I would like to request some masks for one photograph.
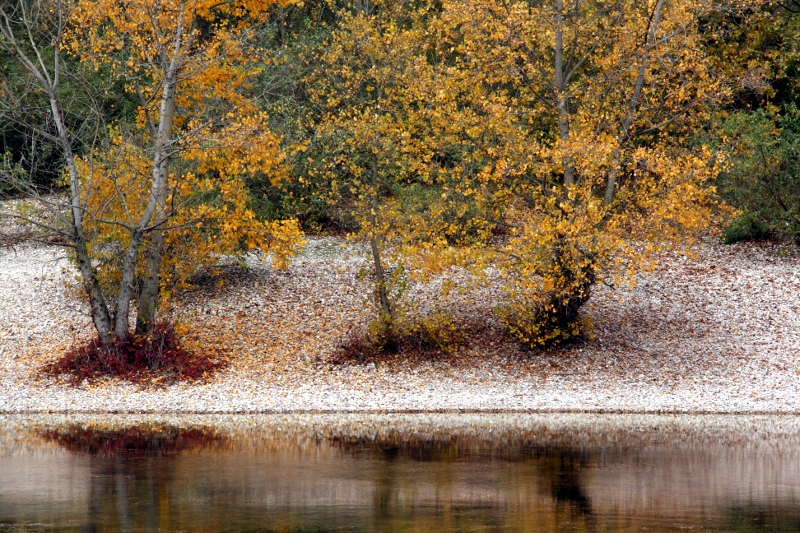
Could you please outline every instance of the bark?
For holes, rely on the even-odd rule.
[[[125,341],[130,337],[129,318],[129,313],[130,303],[134,293],[134,285],[136,265],[143,237],[141,228],[135,228],[131,233],[131,239],[125,254],[125,256],[120,286],[117,295],[117,299],[114,317],[114,331],[116,338],[120,341]]]
[[[378,175],[377,162],[373,160],[372,170],[372,174],[374,193],[372,201],[372,207],[371,222],[373,226],[373,235],[370,241],[371,249],[374,263],[377,289],[382,313],[385,320],[390,324],[392,320],[392,312],[388,297],[385,273],[382,264],[377,238],[374,233],[377,222],[377,212],[379,207],[378,190]]]
[[[375,269],[376,283],[379,297],[379,301],[384,318],[391,323],[392,315],[391,308],[389,302],[386,287],[385,273],[382,264],[378,245],[376,237],[372,237],[370,241],[371,248]]]
[[[84,290],[89,297],[90,309],[93,323],[97,331],[99,339],[103,345],[107,345],[114,341],[115,338],[113,332],[111,315],[105,302],[99,282],[96,275],[96,272],[92,266],[84,243],[76,239],[76,256]]]
[[[141,226],[145,227],[152,219],[153,225],[147,249],[148,260],[139,301],[135,332],[139,334],[146,333],[153,323],[158,306],[160,275],[164,244],[164,233],[163,226],[169,214],[165,204],[168,194],[169,165],[170,159],[169,154],[172,148],[176,90],[179,70],[181,66],[181,43],[177,41],[172,59],[166,67],[165,83],[162,93],[160,109],[160,118],[156,138],[153,163],[153,185],[150,198],[150,204],[153,208],[151,212],[152,217]]]
[[[114,341],[111,316],[100,286],[96,271],[91,263],[83,230],[83,207],[80,202],[78,174],[74,156],[68,131],[63,121],[54,86],[48,87],[51,110],[57,129],[60,142],[68,169],[70,182],[70,202],[72,226],[72,238],[75,245],[76,257],[84,289],[89,299],[92,320],[102,344],[106,345]]]
[[[650,49],[653,45],[659,25],[661,12],[665,0],[659,0],[655,5],[651,22],[642,55],[642,59],[638,71],[632,94],[628,106],[627,112],[621,126],[618,143],[613,156],[613,162],[606,186],[604,197],[604,205],[609,205],[613,200],[617,182],[620,172],[621,157],[623,145],[630,139],[630,129],[633,123],[644,83]]]
[[[589,267],[587,271],[577,273],[573,265],[558,264],[559,275],[564,288],[560,291],[555,291],[550,295],[547,304],[552,311],[548,311],[550,326],[561,331],[568,331],[578,320],[581,307],[591,298],[591,290],[596,280],[593,267]]]
[[[163,254],[164,236],[162,231],[155,231],[148,247],[148,258],[145,277],[143,281],[142,288],[139,298],[135,331],[136,335],[148,333],[154,321],[158,303],[158,297],[159,291],[161,262]]]
[[[568,102],[566,92],[566,76],[564,71],[563,56],[564,52],[563,37],[563,0],[557,0],[556,5],[556,10],[555,57],[554,63],[555,79],[555,103],[558,114],[559,135],[562,146],[566,147],[569,140],[569,115]],[[574,164],[570,155],[566,155],[562,162],[564,170],[564,183],[568,186],[574,184]]]

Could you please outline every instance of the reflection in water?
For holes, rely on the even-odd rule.
[[[379,438],[336,437],[328,440],[332,446],[343,450],[356,457],[377,459],[387,464],[387,474],[382,477],[381,497],[378,506],[381,510],[386,508],[388,497],[396,491],[390,471],[390,464],[402,460],[443,464],[456,463],[524,463],[534,468],[536,472],[537,484],[545,489],[555,503],[561,503],[569,514],[590,517],[591,513],[590,501],[581,482],[582,472],[590,466],[591,461],[588,453],[565,446],[551,446],[535,444],[525,439],[502,439],[501,442],[473,437],[465,438],[456,436],[433,440],[427,439],[410,438],[399,433],[392,433]]]
[[[161,424],[155,425],[147,425],[119,428],[105,428],[93,425],[83,426],[73,424],[64,427],[43,429],[38,433],[44,438],[58,444],[66,449],[75,453],[114,458],[131,458],[175,456],[184,450],[211,446],[224,442],[226,439],[210,428],[183,428]]]
[[[555,501],[567,503],[569,508],[583,515],[591,515],[590,503],[581,481],[581,472],[585,470],[589,463],[587,455],[579,452],[568,450],[561,450],[555,451],[546,449],[536,452],[536,460],[543,482],[548,486],[550,494]]]
[[[80,531],[89,532],[116,530],[124,533],[136,531],[158,531],[161,523],[160,512],[168,501],[168,487],[175,481],[175,469],[174,458],[183,451],[216,448],[227,440],[210,428],[185,428],[163,425],[152,425],[117,428],[105,428],[93,425],[85,426],[74,425],[45,429],[38,432],[40,436],[75,454],[90,456],[89,495],[85,522]]]
[[[727,525],[729,531],[737,533],[752,533],[768,531],[773,532],[795,532],[800,531],[800,507],[769,506],[763,505],[753,505],[746,507],[734,507],[727,510]]]
[[[225,531],[294,532],[383,531],[674,531],[690,528],[707,531],[797,531],[800,523],[800,421],[784,421],[778,434],[768,436],[763,421],[740,418],[710,429],[707,422],[651,418],[645,426],[621,417],[601,427],[574,420],[560,425],[545,417],[475,417],[431,419],[387,415],[383,417],[255,417],[159,420],[90,418],[80,423],[0,417],[0,531]]]

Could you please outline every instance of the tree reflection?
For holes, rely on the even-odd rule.
[[[588,454],[568,449],[550,448],[532,451],[533,460],[537,465],[543,484],[547,486],[552,497],[557,502],[567,503],[575,511],[584,515],[591,515],[591,504],[582,483],[583,472],[591,465]]]
[[[76,454],[91,456],[90,494],[83,532],[115,530],[125,533],[136,531],[155,532],[165,528],[169,517],[161,515],[160,510],[169,506],[169,487],[174,478],[174,458],[185,451],[218,447],[228,439],[207,428],[183,428],[165,425],[148,425],[119,428],[72,425],[55,429],[45,429],[38,432],[41,436]]]
[[[800,506],[781,504],[777,502],[770,502],[759,504],[750,504],[731,507],[726,510],[727,527],[730,532],[752,533],[766,531],[779,533],[800,531]]]
[[[78,425],[70,425],[54,429],[44,429],[37,432],[46,439],[55,442],[71,452],[99,457],[118,458],[166,457],[175,456],[184,451],[199,448],[207,448],[221,443],[227,440],[210,428],[184,428],[166,425],[142,425],[120,428],[105,428],[93,425],[84,426]]]
[[[421,463],[437,463],[433,483],[436,494],[452,494],[459,490],[456,484],[464,482],[452,473],[464,467],[465,463],[491,466],[493,472],[498,472],[497,464],[510,463],[515,477],[508,485],[528,484],[533,492],[551,500],[555,513],[545,512],[541,505],[519,511],[541,515],[527,522],[541,523],[544,519],[579,530],[594,531],[598,527],[586,486],[587,477],[595,462],[590,453],[575,447],[539,444],[533,439],[484,438],[465,436],[451,436],[434,439],[421,439],[400,434],[391,434],[378,437],[360,437],[338,436],[327,440],[332,446],[360,459],[373,459],[381,465],[373,471],[377,513],[384,518],[402,512],[398,509],[393,509],[391,503],[397,501],[411,480],[399,474],[405,470],[402,461]],[[488,505],[503,514],[508,502],[472,503],[475,508]],[[502,480],[495,480],[495,484],[502,484]],[[512,522],[521,518],[515,515]]]

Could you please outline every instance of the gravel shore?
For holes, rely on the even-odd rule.
[[[272,270],[268,263],[252,258],[246,271],[230,268],[223,285],[207,282],[180,296],[170,316],[190,327],[189,341],[202,346],[220,345],[233,354],[230,367],[207,383],[144,388],[115,380],[75,387],[36,377],[37,369],[92,332],[86,310],[69,283],[76,276],[59,249],[33,246],[0,249],[0,413],[245,413],[435,411],[500,411],[646,413],[800,413],[800,256],[797,247],[771,244],[739,244],[726,247],[708,239],[690,256],[663,254],[656,272],[643,276],[633,288],[599,289],[585,310],[595,322],[594,337],[556,351],[527,351],[501,332],[490,310],[499,300],[499,290],[491,286],[456,295],[448,305],[469,335],[455,355],[376,364],[330,364],[329,359],[350,330],[364,327],[364,286],[357,274],[366,264],[360,254],[345,255],[337,238],[314,238],[286,272]],[[438,305],[435,284],[411,289],[421,313]]]

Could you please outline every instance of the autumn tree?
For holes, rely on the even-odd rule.
[[[309,59],[316,66],[306,80],[311,103],[315,106],[314,135],[299,147],[313,157],[307,179],[324,182],[327,202],[342,206],[354,220],[357,228],[355,235],[368,243],[373,266],[381,336],[388,342],[393,334],[394,311],[387,269],[386,253],[392,239],[405,232],[399,223],[399,190],[408,179],[421,179],[426,170],[420,166],[426,157],[420,130],[423,126],[416,121],[414,110],[420,100],[407,80],[427,76],[425,59],[420,48],[420,29],[413,18],[414,13],[401,2],[368,2],[338,10],[339,21],[331,36]]]
[[[271,134],[252,94],[251,79],[258,71],[251,30],[269,7],[265,2],[188,0],[72,1],[20,0],[2,10],[2,46],[26,71],[36,89],[46,95],[66,168],[65,180],[70,202],[67,217],[32,220],[46,230],[60,232],[74,253],[101,343],[125,342],[130,336],[129,316],[132,300],[138,299],[137,333],[146,332],[152,323],[164,282],[184,280],[194,266],[213,263],[220,254],[268,244],[275,253],[279,265],[291,254],[300,234],[292,221],[265,224],[258,222],[249,208],[243,176],[259,172],[278,180],[284,176],[279,140]],[[133,104],[135,121],[113,122],[97,130],[102,139],[95,149],[76,154],[74,134],[64,120],[58,91],[66,65],[65,54],[120,82]],[[60,216],[57,206],[48,205],[50,212]],[[163,279],[165,270],[173,279]]]
[[[728,80],[707,63],[706,35],[700,36],[699,21],[725,6],[717,2],[652,0],[647,2],[575,0],[479,2],[454,1],[442,3],[439,40],[454,51],[453,66],[461,78],[495,96],[496,104],[507,106],[507,112],[499,115],[516,117],[515,127],[497,147],[484,182],[505,193],[505,210],[499,223],[509,231],[505,243],[484,248],[506,277],[507,303],[498,311],[511,330],[525,342],[534,346],[562,341],[579,331],[579,312],[596,283],[628,280],[648,263],[651,252],[670,242],[681,242],[706,227],[714,211],[714,191],[710,180],[719,172],[714,154],[692,139],[713,108],[729,96]]]
[[[397,310],[399,291],[407,281],[406,266],[424,267],[440,261],[441,255],[433,252],[489,235],[491,216],[483,216],[492,202],[477,202],[469,196],[484,189],[468,185],[480,172],[488,140],[497,135],[499,120],[490,120],[492,97],[453,73],[445,77],[448,54],[441,51],[431,37],[429,23],[437,15],[434,5],[385,0],[349,5],[337,10],[338,20],[330,38],[312,55],[309,63],[315,66],[305,82],[315,114],[310,117],[314,135],[298,145],[302,155],[300,179],[321,188],[328,203],[347,215],[354,225],[353,237],[367,243],[373,267],[375,298],[378,310],[377,339],[379,344],[391,344],[398,333]],[[481,102],[480,108],[463,106],[452,90]],[[474,141],[464,150],[468,137]]]

